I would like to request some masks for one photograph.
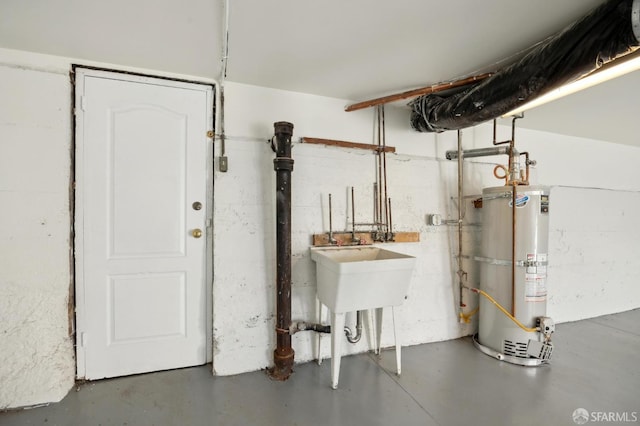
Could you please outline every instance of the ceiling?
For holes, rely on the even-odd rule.
[[[373,2],[369,0],[230,0],[229,31],[228,80],[238,82],[358,101],[449,80],[483,71],[496,69],[510,58],[583,16],[605,0],[486,0],[479,2],[464,0],[402,0]],[[1,0],[0,5],[0,47],[10,48],[219,79],[222,47],[223,0],[112,0],[108,2],[95,0]],[[519,126],[640,146],[631,124],[640,114],[640,100],[632,88],[640,87],[640,73],[632,74],[527,112]]]

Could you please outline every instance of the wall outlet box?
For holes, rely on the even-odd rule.
[[[223,156],[219,157],[219,168],[220,172],[227,172],[228,170],[228,160],[226,156]]]
[[[442,224],[442,220],[441,215],[437,214],[428,214],[427,217],[427,224],[433,226],[439,226]]]

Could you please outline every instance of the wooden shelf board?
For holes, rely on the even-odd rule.
[[[330,245],[328,233],[316,234],[312,235],[312,246],[327,246],[331,245],[335,246],[364,245],[369,245],[381,243],[393,243],[420,242],[420,232],[394,232],[394,241],[374,241],[371,232],[356,232],[355,236],[358,242],[353,242],[351,232],[333,232],[333,238],[338,242]]]

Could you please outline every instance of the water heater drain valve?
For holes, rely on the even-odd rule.
[[[527,355],[530,357],[539,359],[543,361],[549,361],[553,351],[553,345],[551,341],[551,336],[555,330],[555,322],[549,317],[539,317],[536,321],[536,325],[540,333],[544,337],[543,341],[529,340],[527,347]]]
[[[537,321],[540,332],[544,335],[545,341],[550,341],[551,337],[555,330],[555,322],[549,317],[539,317]]]

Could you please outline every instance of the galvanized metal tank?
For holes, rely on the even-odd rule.
[[[476,259],[480,261],[480,289],[488,294],[527,327],[535,327],[537,318],[546,316],[547,304],[547,268],[549,217],[549,188],[541,186],[519,186],[516,190],[516,244],[515,293],[512,300],[512,202],[513,186],[503,186],[483,189],[482,224],[482,238],[480,254]],[[530,339],[540,340],[539,334],[525,331],[507,317],[492,302],[480,296],[479,327],[478,340],[480,344],[492,349],[508,357],[527,359],[527,345]]]

